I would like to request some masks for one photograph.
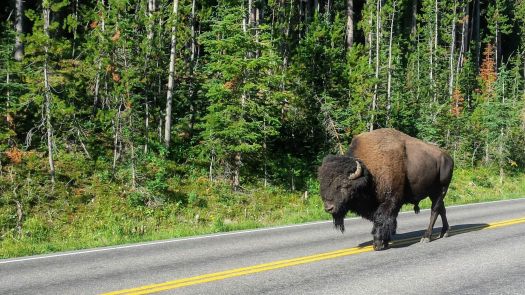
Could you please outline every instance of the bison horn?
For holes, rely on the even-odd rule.
[[[362,168],[359,162],[357,160],[356,163],[356,168],[355,172],[349,175],[349,180],[353,180],[361,176],[362,170]]]

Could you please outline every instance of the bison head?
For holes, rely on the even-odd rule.
[[[318,176],[320,183],[320,192],[324,205],[325,211],[332,214],[334,222],[334,226],[344,232],[344,218],[352,206],[352,201],[361,193],[362,193],[368,182],[368,172],[362,163],[353,157],[347,156],[338,156],[330,155],[325,157],[321,166],[318,171]]]

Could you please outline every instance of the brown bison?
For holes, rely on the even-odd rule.
[[[388,244],[396,230],[397,224],[396,218],[403,204],[411,203],[415,205],[414,212],[419,213],[418,203],[426,197],[430,197],[432,203],[430,223],[420,242],[426,242],[430,241],[432,230],[438,215],[441,215],[442,223],[441,237],[448,235],[449,226],[447,220],[444,199],[452,177],[453,169],[453,160],[448,154],[435,145],[429,144],[393,129],[380,129],[361,134],[353,138],[348,153],[341,156],[330,155],[325,157],[318,173],[320,184],[320,193],[324,203],[325,210],[333,216],[335,227],[344,232],[344,218],[349,210],[373,222],[373,246],[375,250],[388,249]]]

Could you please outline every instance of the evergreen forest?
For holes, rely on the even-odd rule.
[[[354,135],[379,128],[394,128],[442,147],[452,155],[457,166],[448,202],[469,202],[484,194],[497,199],[525,192],[525,0],[61,0],[4,0],[0,6],[0,257],[12,256],[260,226],[329,218],[318,199],[317,168],[325,154],[344,153]]]

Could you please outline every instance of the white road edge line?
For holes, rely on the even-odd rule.
[[[24,258],[17,258],[5,260],[0,260],[0,265],[4,264],[52,258],[77,255],[123,249],[164,244],[192,240],[196,240],[234,235],[247,234],[257,232],[276,230],[292,228],[325,223],[332,223],[331,219],[330,221],[320,221],[289,225],[256,229],[235,231],[223,233],[205,235],[183,238],[179,238],[157,241],[134,244],[119,246],[99,248],[54,254],[52,254],[41,256],[32,256]],[[521,198],[517,199],[510,199],[500,200],[478,203],[447,206],[447,210],[449,208],[481,205],[502,202],[525,200],[525,198]],[[361,217],[352,217],[350,218],[345,218],[345,220],[361,219]],[[399,214],[412,213],[412,211],[403,211]],[[424,209],[420,211],[427,211],[431,209]]]

